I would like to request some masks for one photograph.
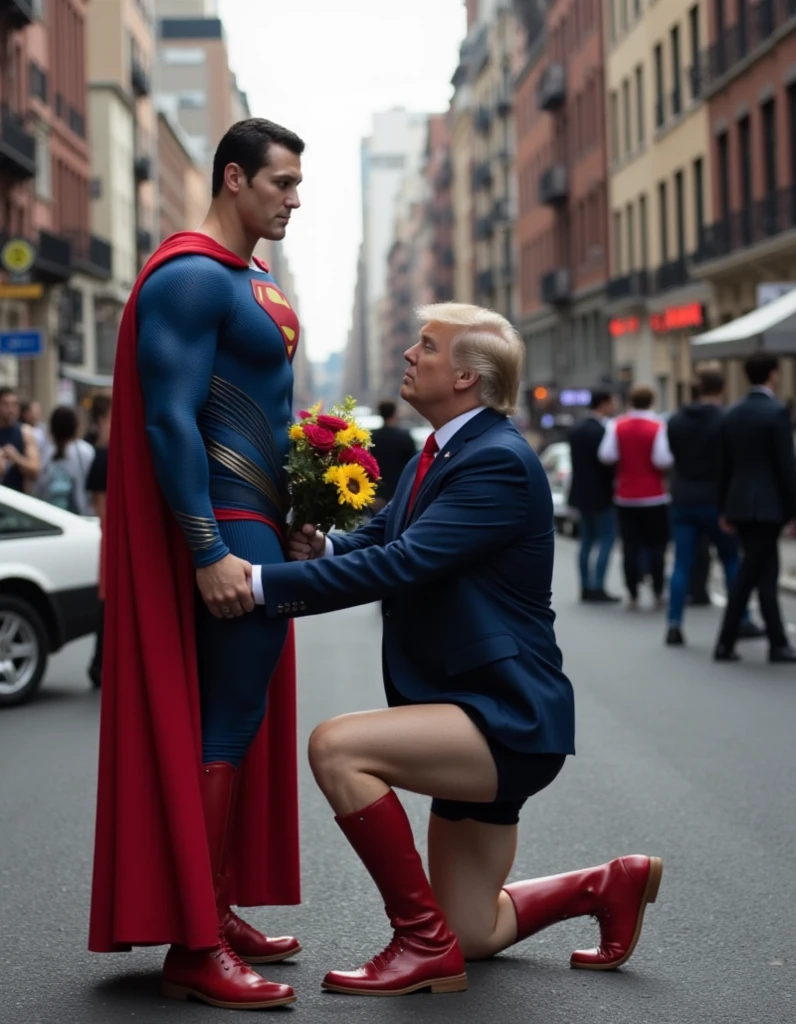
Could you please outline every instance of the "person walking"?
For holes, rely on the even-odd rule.
[[[719,443],[725,382],[722,374],[715,371],[700,373],[695,393],[700,397],[670,417],[667,427],[669,446],[674,460],[671,477],[671,520],[675,543],[675,567],[670,581],[669,602],[669,625],[665,642],[671,646],[682,646],[685,642],[682,630],[684,611],[700,541],[711,541],[715,546],[724,569],[728,593],[738,573],[740,561],[737,540],[721,528],[719,520]],[[765,632],[749,620],[748,614],[740,628],[743,638],[758,638]]]
[[[608,423],[616,410],[613,395],[607,390],[594,390],[591,396],[588,413],[570,432],[568,439],[571,455],[572,475],[568,504],[580,513],[579,571],[581,586],[581,598],[582,602],[613,603],[621,600],[605,591],[605,579],[611,552],[615,542],[616,530],[616,512],[614,506],[614,469],[599,460],[598,451]],[[596,559],[591,558],[596,548]]]
[[[94,653],[88,670],[88,674],[94,688],[101,688],[102,667],[104,640],[106,555],[107,534],[105,521],[107,490],[108,460],[112,403],[110,395],[99,394],[94,396],[91,411],[91,431],[95,441],[95,456],[87,480],[86,486],[90,499],[93,513],[100,521],[101,535],[98,592],[99,599]]]
[[[769,643],[769,661],[775,663],[796,663],[796,651],[788,642],[778,600],[779,562],[778,541],[784,526],[796,516],[796,466],[790,421],[786,406],[777,400],[774,391],[779,375],[779,361],[775,355],[759,352],[747,358],[744,369],[751,388],[747,397],[731,408],[722,419],[719,435],[720,445],[719,507],[724,529],[738,535],[742,551],[742,561],[730,593],[714,655],[716,661],[736,661],[740,659],[735,649],[745,608],[752,592],[756,589]]]
[[[380,403],[378,410],[384,424],[372,433],[372,452],[378,463],[381,473],[381,477],[377,485],[376,499],[373,512],[377,512],[393,498],[401,474],[408,463],[417,454],[417,448],[410,432],[398,425],[397,406],[394,401],[386,400]]]
[[[12,387],[1,387],[0,392],[0,484],[11,489],[24,493],[29,493],[40,471],[41,455],[33,430],[20,420],[20,406],[17,392]]]
[[[654,392],[647,385],[637,385],[630,393],[631,409],[629,413],[609,422],[598,451],[599,459],[606,464],[616,466],[615,502],[619,511],[625,581],[629,597],[628,609],[635,610],[638,606],[638,588],[647,568],[652,577],[656,607],[663,608],[665,552],[669,537],[669,502],[664,473],[673,463],[668,443],[666,425],[652,410]]]
[[[76,411],[71,406],[59,406],[52,412],[49,425],[51,444],[33,489],[34,496],[65,510],[84,516],[91,515],[93,510],[88,495],[86,484],[95,455],[93,447],[84,440],[78,438],[79,422]]]

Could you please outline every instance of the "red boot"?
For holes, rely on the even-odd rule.
[[[289,958],[300,952],[302,947],[295,937],[275,937],[269,938],[237,915],[230,907],[230,840],[225,845],[225,854],[217,894],[217,902],[220,921],[223,933],[229,945],[242,959],[251,964],[262,964],[278,962]],[[239,787],[240,773],[236,770],[230,810],[230,835],[234,835],[234,824],[237,807],[237,796]]]
[[[604,865],[566,874],[514,883],[504,888],[513,902],[517,917],[518,942],[556,923],[575,917],[590,915],[596,918],[600,926],[601,940],[598,949],[573,952],[570,962],[572,967],[595,970],[613,970],[625,964],[632,954],[640,936],[646,905],[656,901],[663,870],[662,860],[656,857],[626,856]]]
[[[170,948],[164,963],[162,989],[165,997],[177,999],[194,998],[214,1006],[232,1009],[265,1009],[294,1003],[296,996],[289,986],[269,982],[247,966],[229,946],[220,928],[219,945],[209,950],[192,950],[175,945]],[[200,782],[213,879],[218,891],[229,819],[229,813],[235,770],[231,764],[219,762],[203,766]]]
[[[468,988],[464,960],[457,941],[436,902],[415,846],[411,827],[399,799],[392,790],[387,795],[364,809],[336,820],[378,887],[394,932],[393,939],[385,950],[356,971],[347,972],[331,971],[326,976],[321,986],[330,991],[356,995],[395,996],[430,988],[432,993],[455,992]]]

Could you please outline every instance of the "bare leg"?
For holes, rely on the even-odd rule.
[[[310,763],[317,782],[338,816],[350,814],[378,801],[393,787],[444,799],[489,803],[494,800],[497,792],[497,771],[485,737],[465,713],[453,704],[402,707],[344,715],[321,724],[312,733],[309,746]]]
[[[432,814],[429,821],[428,840],[429,871],[432,888],[451,929],[456,935],[466,960],[487,959],[517,941],[517,919],[512,900],[503,889],[515,858],[517,845],[517,826],[487,824],[470,820],[452,822]]]

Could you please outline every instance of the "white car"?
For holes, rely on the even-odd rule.
[[[31,698],[42,681],[49,656],[71,641],[94,632],[97,625],[100,528],[98,519],[77,516],[37,499],[0,486],[0,707],[19,704]]]
[[[563,533],[574,535],[578,532],[579,513],[568,505],[568,499],[572,476],[572,470],[570,446],[567,442],[554,442],[544,449],[539,457],[548,479],[553,500],[553,511],[556,528]]]

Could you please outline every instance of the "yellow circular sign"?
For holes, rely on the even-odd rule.
[[[26,274],[34,264],[36,255],[34,247],[27,241],[23,239],[11,239],[0,249],[0,262],[7,271],[13,274]]]

